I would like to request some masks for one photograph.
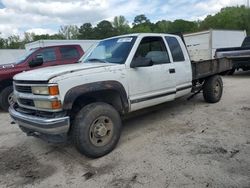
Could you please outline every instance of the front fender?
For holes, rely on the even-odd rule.
[[[122,104],[125,111],[128,112],[129,109],[128,98],[127,94],[125,89],[121,83],[117,81],[99,81],[101,82],[96,82],[80,85],[72,88],[68,91],[67,92],[64,98],[63,109],[66,110],[71,110],[74,102],[79,96],[90,93],[95,92],[107,90],[112,90],[118,92],[121,98]]]

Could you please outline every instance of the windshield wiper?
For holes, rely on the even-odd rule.
[[[110,63],[105,60],[96,58],[91,58],[93,59],[87,59],[87,61],[94,62],[92,61],[96,61],[104,63]]]

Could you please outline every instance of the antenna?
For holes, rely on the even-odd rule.
[[[249,0],[247,0],[247,6],[249,9]]]

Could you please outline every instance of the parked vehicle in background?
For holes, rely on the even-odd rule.
[[[190,56],[191,61],[196,61],[207,60],[216,58],[215,55],[215,51],[219,48],[236,47],[240,47],[242,43],[242,42],[246,36],[246,31],[234,30],[207,30],[209,31],[205,31],[187,34],[184,35],[184,39]]]
[[[84,53],[84,52],[80,45],[72,45],[62,45],[54,46],[40,47],[34,48],[27,50],[25,54],[21,57],[14,63],[10,64],[6,64],[0,65],[0,107],[7,112],[9,105],[12,101],[12,94],[13,90],[12,81],[13,76],[18,73],[35,69],[43,67],[60,65],[67,64],[76,63],[79,59]],[[32,74],[31,72],[27,74]]]
[[[219,59],[194,62],[191,63],[186,47],[181,38],[175,35],[146,33],[144,34],[132,34],[114,37],[100,41],[98,45],[94,48],[81,59],[82,63],[41,69],[19,74],[14,77],[14,91],[16,102],[9,109],[10,115],[23,131],[29,135],[38,137],[51,142],[59,142],[72,139],[78,151],[90,157],[99,157],[108,153],[113,150],[120,138],[122,124],[121,117],[131,112],[176,99],[189,93],[203,90],[203,95],[206,102],[213,103],[220,101],[222,95],[223,87],[222,78],[218,75],[231,69],[231,62],[224,59]]]
[[[243,69],[241,70],[246,71],[250,70],[250,36],[249,36],[245,38],[241,46],[241,47],[222,48],[217,49],[215,55],[216,58],[224,58],[224,57],[232,60],[233,66],[232,70],[228,73],[231,74],[232,74],[236,71],[235,70]]]
[[[25,44],[25,48],[26,50],[30,50],[36,48],[40,48],[52,46],[66,45],[70,45],[74,44],[76,45],[80,45],[82,49],[86,52],[89,48],[98,42],[100,41],[98,40],[39,40],[37,41]]]

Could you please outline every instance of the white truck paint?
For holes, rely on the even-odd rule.
[[[98,43],[99,40],[39,40],[37,41],[25,44],[25,49],[28,50],[33,49],[31,48],[45,47],[49,46],[66,45],[80,45],[84,51],[87,51],[89,48],[97,43]]]
[[[218,76],[213,76],[220,71],[213,70],[209,66],[215,62],[205,62],[197,63],[192,67],[187,50],[181,38],[175,35],[146,33],[142,34],[132,34],[114,37],[100,41],[97,46],[83,56],[79,64],[59,66],[39,69],[18,74],[14,78],[14,93],[17,101],[9,110],[11,116],[19,125],[23,131],[30,135],[48,139],[52,142],[56,140],[64,138],[68,139],[69,135],[73,134],[74,143],[80,152],[90,157],[99,157],[104,155],[111,151],[115,146],[119,139],[120,131],[120,116],[118,112],[123,115],[130,112],[173,100],[184,95],[191,93],[191,89],[195,89],[196,84],[200,85],[204,84],[204,97],[207,102],[215,103],[220,100],[222,93],[222,79]],[[39,94],[33,92],[36,90],[43,90],[44,93],[48,92],[48,86],[53,87],[58,86],[59,93],[55,94]],[[56,101],[63,105],[53,108],[52,102]],[[106,143],[107,138],[111,139],[106,145],[102,145],[102,141]],[[42,107],[48,103],[52,103],[50,107]],[[211,66],[214,67],[226,67],[224,66]],[[37,105],[37,100],[41,105]],[[229,70],[224,68],[222,71]]]
[[[236,30],[207,30],[209,31],[205,31],[187,34],[184,35],[184,39],[189,53],[190,54],[190,58],[192,61],[196,61],[214,59],[215,57],[215,53],[216,49],[220,48],[235,47],[240,47],[243,41],[246,36],[246,31]]]

